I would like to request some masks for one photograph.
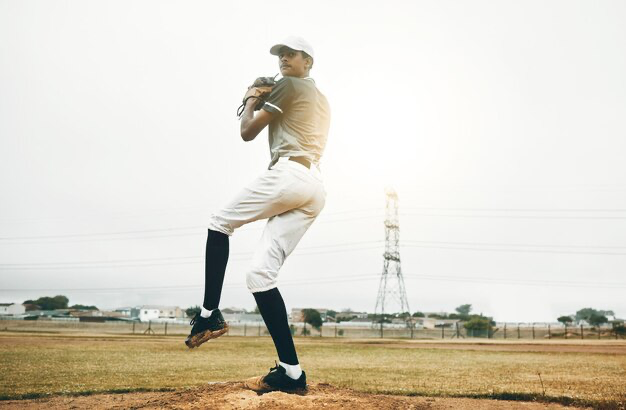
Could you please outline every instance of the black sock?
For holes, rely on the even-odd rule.
[[[218,308],[229,254],[229,240],[228,235],[215,231],[209,229],[206,246],[205,263],[205,289],[203,305],[204,308],[210,310]]]
[[[289,329],[287,314],[285,305],[281,295],[276,287],[268,291],[253,293],[253,294],[260,312],[271,335],[275,345],[280,361],[290,365],[295,365],[299,364],[290,328]]]

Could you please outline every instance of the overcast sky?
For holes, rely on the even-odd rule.
[[[385,187],[392,186],[399,194],[402,266],[411,311],[451,311],[464,302],[499,321],[549,321],[584,307],[612,310],[626,318],[626,121],[626,3],[622,1],[322,1],[302,3],[290,1],[232,2],[0,0],[0,302],[18,302],[42,296],[68,295],[70,302],[108,308],[143,304],[200,305],[203,295],[206,224],[210,213],[228,201],[244,185],[263,172],[270,160],[266,132],[247,144],[240,139],[236,110],[247,87],[258,76],[276,75],[279,65],[268,49],[289,34],[303,35],[315,47],[316,57],[312,75],[330,102],[333,120],[322,168],[328,193],[326,207],[281,271],[279,286],[288,307],[316,307],[373,311],[383,264]],[[231,254],[221,306],[255,307],[245,285],[245,272],[264,223],[258,222],[238,230],[231,239]]]

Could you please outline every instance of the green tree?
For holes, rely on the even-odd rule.
[[[69,300],[66,296],[60,295],[52,297],[41,297],[36,300],[28,300],[23,303],[26,304],[31,304],[38,305],[42,310],[46,310],[67,309],[68,307]]]
[[[588,321],[592,326],[597,327],[603,324],[608,322],[608,321],[607,317],[603,315],[593,314],[588,318]]]
[[[478,317],[474,316],[469,321],[464,324],[465,329],[470,330],[491,330],[492,326],[492,321],[487,318],[483,317]]]
[[[327,317],[337,318],[336,317],[337,312],[333,310],[328,310],[327,313]]]
[[[414,312],[412,315],[412,317],[423,317],[421,318],[425,317],[425,314],[421,312]]]
[[[615,315],[614,311],[610,310],[600,310],[599,312],[600,314],[608,317],[610,316],[615,317]]]
[[[464,304],[459,306],[455,309],[457,313],[461,316],[469,316],[470,313],[472,309],[472,305],[470,304]]]
[[[317,330],[319,331],[321,329],[322,323],[321,315],[320,315],[319,311],[318,311],[314,309],[304,309],[303,308],[302,313],[304,320],[304,322],[309,324]]]
[[[185,310],[187,316],[190,317],[194,317],[201,312],[201,307],[197,305],[190,307]]]
[[[572,323],[573,321],[573,319],[569,316],[561,316],[557,318],[557,321],[565,325],[566,326]]]
[[[576,321],[580,321],[582,320],[589,321],[589,318],[593,315],[602,315],[602,312],[592,308],[585,308],[578,310],[575,315],[575,317]]]
[[[96,306],[86,305],[77,304],[69,307],[70,309],[81,310],[99,310]]]

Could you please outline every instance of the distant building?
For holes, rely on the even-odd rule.
[[[34,310],[28,311],[28,315],[43,318],[50,318],[57,317],[55,318],[64,317],[69,318],[69,309],[58,309],[56,310]]]
[[[224,318],[227,323],[232,324],[258,324],[263,322],[263,318],[260,314],[250,313],[223,313]]]
[[[446,316],[449,314],[446,312],[423,312],[426,318],[427,317],[436,315],[439,316]]]
[[[143,305],[135,308],[131,308],[131,317],[139,318],[139,320],[143,322],[153,320],[169,320],[182,319],[186,318],[185,312],[180,307],[176,306]]]
[[[131,317],[131,312],[133,308],[129,307],[121,307],[114,310],[114,311],[121,314],[122,316],[127,317]]]
[[[147,306],[143,306],[139,308],[139,313],[138,318],[139,316],[140,321],[145,322],[145,321],[154,320],[159,318],[159,308],[151,307]]]
[[[335,319],[339,321],[340,320],[352,320],[353,318],[357,318],[361,319],[366,318],[368,317],[368,313],[364,312],[344,311],[340,312],[335,313]]]
[[[348,323],[356,324],[369,325],[373,323],[373,320],[366,317],[364,318],[355,318],[349,321]],[[344,323],[345,322],[340,323],[343,325]]]
[[[0,303],[0,315],[17,315],[24,314],[26,310],[24,305],[20,304],[12,303]]]
[[[433,329],[437,328],[446,327],[444,328],[454,327],[457,322],[461,322],[457,319],[441,319],[431,318],[425,317],[427,318],[412,318],[417,327],[422,327],[426,329]]]
[[[73,310],[69,312],[69,316],[74,317],[103,317],[105,316],[103,311],[95,310]]]
[[[235,307],[232,307],[228,308],[220,309],[220,310],[222,314],[243,314],[247,313],[245,309],[237,308]]]

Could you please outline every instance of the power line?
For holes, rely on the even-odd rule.
[[[626,208],[488,208],[466,207],[406,207],[407,210],[465,211],[476,212],[557,212],[580,213],[613,213],[626,212]],[[102,219],[104,217],[116,219],[135,219],[139,217],[144,217],[148,214],[192,213],[207,212],[211,208],[208,206],[195,206],[193,207],[179,207],[173,208],[151,209],[134,212],[120,212],[113,214],[85,216],[81,219],[90,218]],[[0,218],[0,223],[14,223],[34,221],[56,221],[75,220],[75,217],[50,217],[46,218],[22,218],[12,219]],[[338,211],[328,214],[322,215],[330,215],[370,211],[382,211],[384,207],[374,207],[357,210],[350,210]]]
[[[0,264],[0,269],[11,270],[84,269],[118,268],[133,267],[146,267],[197,264],[202,262],[203,257],[199,256],[183,256],[181,257],[169,257],[155,258],[133,259],[110,260],[75,262],[54,262],[11,264]],[[382,241],[365,241],[354,243],[345,243],[307,247],[299,248],[292,256],[318,254],[359,251],[379,248],[374,246],[369,246],[353,248],[321,250],[322,249],[346,246],[352,246],[355,244],[380,243]],[[239,252],[230,254],[241,258],[229,258],[229,260],[239,261],[248,260],[252,256],[254,252]],[[166,263],[149,263],[161,261]],[[301,252],[310,250],[309,252]]]
[[[187,214],[209,213],[212,207],[206,206],[182,207],[173,208],[151,209],[133,212],[121,212],[106,214],[81,215],[78,219],[85,219],[92,218],[100,220],[104,218],[117,219],[136,219],[156,214]],[[75,216],[69,217],[57,216],[59,217],[27,218],[18,218],[14,219],[0,218],[0,224],[5,224],[25,222],[50,221],[60,221],[77,220]],[[374,207],[352,210],[336,211],[322,214],[325,216],[359,212],[382,211],[383,207]]]
[[[412,217],[413,216],[444,217],[471,218],[503,219],[538,219],[543,220],[547,219],[562,220],[626,220],[626,216],[622,217],[618,216],[548,216],[522,215],[480,215],[458,214],[438,214],[416,213],[404,213],[400,215]]]
[[[414,275],[404,275],[408,278],[447,282],[462,282],[481,283],[496,284],[513,285],[536,286],[574,287],[579,288],[626,288],[626,283],[620,282],[611,282],[603,283],[595,281],[593,282],[567,281],[544,280],[534,279],[505,279],[481,277],[465,277],[438,275],[412,274]]]
[[[460,208],[450,207],[446,208],[434,207],[409,207],[403,209],[410,210],[429,210],[452,211],[490,212],[555,212],[574,213],[579,212],[583,213],[590,212],[607,213],[622,212],[626,212],[626,208],[599,209],[587,208],[543,208]]]
[[[166,228],[143,230],[128,231],[112,232],[106,232],[83,234],[75,234],[53,235],[30,236],[14,237],[1,237],[0,240],[18,240],[41,239],[71,238],[87,237],[96,236],[107,236],[127,234],[139,234],[143,233],[166,232],[186,230],[194,229],[198,229],[198,226],[192,226],[188,227],[170,228]]]
[[[206,231],[207,226],[189,226],[185,227],[179,227],[111,232],[102,232],[82,234],[71,234],[0,237],[0,241],[17,241],[63,239],[83,239],[94,237],[129,235],[138,235],[162,232],[170,233],[177,231],[191,230]],[[626,216],[561,216],[551,215],[547,216],[535,215],[496,215],[454,214],[408,213],[400,213],[400,216],[411,217],[418,216],[441,217],[476,218],[513,219],[524,219],[589,220],[626,220]],[[406,209],[413,210],[465,211],[478,212],[585,212],[600,212],[615,213],[626,212],[626,209],[526,209],[504,208],[441,208],[415,207]],[[350,214],[381,209],[383,208],[369,208],[364,210],[346,210],[322,215],[317,223],[326,223],[343,222],[366,219],[377,218],[381,215],[364,215],[326,220],[326,218],[336,215]],[[157,235],[139,238],[135,237],[129,238],[99,238],[90,240],[111,240],[134,239],[180,236],[193,236],[201,233],[193,233],[166,235]],[[262,230],[264,227],[248,228],[243,227],[238,231]]]
[[[175,290],[184,290],[188,289],[195,290],[204,288],[204,284],[189,284],[187,285],[171,285],[149,286],[122,287],[104,288],[95,287],[87,288],[56,288],[18,289],[1,289],[0,292],[24,292],[28,291],[47,292],[90,292],[129,291],[139,291],[162,290],[168,291]],[[336,283],[341,282],[359,280],[366,280],[377,279],[380,274],[373,274],[371,275],[354,275],[334,276],[312,279],[285,280],[280,282],[280,286],[288,286],[292,285]],[[229,283],[224,284],[223,288],[233,288],[244,287],[247,285],[243,282]]]
[[[13,241],[39,241],[43,240],[43,242],[26,242],[28,243],[51,243],[50,239],[70,239],[72,238],[77,239],[69,242],[79,242],[92,240],[118,240],[141,239],[162,237],[183,236],[198,236],[205,233],[208,228],[205,226],[189,226],[187,227],[181,227],[125,231],[92,233],[84,234],[72,234],[52,235],[30,236],[0,237],[0,241],[6,242]],[[143,236],[104,238],[91,238],[94,237],[109,236],[132,235],[138,235],[162,232],[184,231],[185,230],[196,230],[199,232],[191,232],[183,234]],[[346,218],[339,218],[328,220],[322,219],[315,224],[344,222],[375,218],[379,215],[372,215],[370,216],[357,216]],[[265,227],[256,227],[252,228],[242,227],[236,232],[243,232],[263,230]],[[55,243],[62,243],[65,241],[55,241]],[[18,242],[23,245],[25,242]]]
[[[475,283],[499,285],[510,285],[563,287],[580,288],[626,288],[626,283],[622,282],[572,281],[543,280],[539,279],[510,279],[486,277],[418,274],[402,274],[405,278],[413,280],[425,280],[442,282],[465,283]],[[159,291],[196,290],[204,288],[204,284],[190,284],[186,285],[168,285],[101,288],[97,287],[85,288],[14,288],[0,289],[0,292],[120,292],[143,291]],[[369,280],[378,280],[380,276],[379,272],[370,274],[344,275],[339,274],[326,277],[306,279],[296,279],[281,281],[279,286],[294,286],[339,283]],[[242,282],[224,284],[224,288],[237,288],[247,286]]]
[[[0,269],[11,270],[69,269],[93,269],[112,268],[145,267],[180,265],[199,263],[204,259],[200,256],[182,256],[180,257],[170,257],[110,260],[57,262],[25,263],[10,263],[0,264]],[[625,249],[625,246],[598,246],[562,245],[507,244],[462,242],[430,241],[424,241],[410,240],[403,243],[400,247],[411,248],[426,248],[491,252],[510,252],[591,255],[626,255],[626,252],[609,252],[577,251],[542,249],[503,249],[483,248],[490,246],[505,247],[509,246],[537,248],[565,248],[588,249]],[[300,256],[381,249],[380,245],[383,240],[374,240],[304,247],[297,249],[293,255]],[[239,261],[248,260],[255,252],[232,252],[230,261]],[[165,263],[152,263],[154,262],[167,262]]]
[[[502,252],[525,253],[536,253],[559,254],[586,255],[614,255],[618,256],[622,255],[626,255],[626,252],[602,252],[580,251],[550,250],[528,249],[499,249],[475,247],[453,246],[422,245],[413,244],[409,243],[408,245],[402,245],[406,247],[417,248],[432,248],[437,249],[460,250],[472,251],[491,252]]]
[[[561,245],[539,244],[502,243],[469,242],[436,241],[409,240],[403,242],[416,243],[445,244],[452,245],[462,245],[485,246],[503,246],[524,247],[547,248],[566,248],[589,249],[626,249],[626,246],[613,246],[591,245]]]

